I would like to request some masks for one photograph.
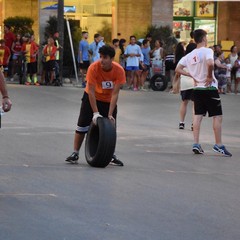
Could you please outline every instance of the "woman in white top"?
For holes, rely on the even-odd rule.
[[[236,79],[236,74],[235,61],[237,60],[238,56],[238,51],[237,46],[233,45],[230,50],[231,52],[228,57],[229,58],[232,69],[231,72],[231,81],[235,81]]]
[[[152,60],[162,60],[163,58],[163,53],[162,42],[160,40],[156,40],[155,42],[155,46],[153,50],[150,51],[150,55],[152,58]]]

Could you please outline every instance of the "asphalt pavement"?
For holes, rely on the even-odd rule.
[[[207,117],[203,119],[200,138],[205,155],[194,155],[191,150],[193,139],[191,128],[191,108],[189,104],[185,130],[178,130],[180,97],[166,92],[142,91],[137,92],[122,90],[119,98],[117,128],[117,143],[116,154],[124,163],[124,167],[108,166],[103,169],[90,167],[85,160],[84,145],[80,153],[79,165],[66,164],[65,158],[72,153],[74,131],[78,116],[83,89],[67,85],[63,87],[39,87],[8,84],[9,94],[13,103],[12,111],[2,116],[2,126],[0,133],[0,239],[9,240],[176,240],[233,240],[240,239],[240,147],[240,129],[239,125],[240,113],[239,109],[240,95],[222,95],[224,117],[223,122],[223,142],[233,155],[231,158],[220,156],[213,152],[214,137],[212,129],[212,119]]]

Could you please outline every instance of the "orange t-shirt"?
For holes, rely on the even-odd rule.
[[[112,68],[111,70],[107,72],[102,70],[100,61],[95,61],[97,62],[92,63],[88,69],[86,78],[87,82],[86,88],[85,90],[88,94],[89,92],[89,84],[91,85],[95,85],[95,94],[96,100],[106,102],[111,102],[112,92],[115,84],[124,84],[126,81],[125,72],[123,68],[117,63],[116,62],[112,62]]]

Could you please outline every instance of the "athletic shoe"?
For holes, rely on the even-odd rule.
[[[25,85],[30,86],[32,84],[29,82],[25,82]]]
[[[40,86],[41,85],[37,82],[33,84],[36,86]]]
[[[79,159],[79,155],[75,152],[74,152],[68,157],[67,158],[65,161],[73,164],[77,163],[78,159]]]
[[[114,154],[112,158],[112,159],[109,164],[111,165],[118,166],[124,166],[124,164],[119,160],[115,154]]]
[[[134,89],[133,87],[133,91],[138,91],[138,88],[135,87]]]
[[[181,122],[180,124],[179,122],[179,129],[184,129],[185,128],[185,124]]]
[[[231,157],[233,155],[229,152],[228,151],[225,147],[224,145],[220,146],[219,146],[216,144],[215,144],[212,149],[214,149],[212,150],[223,155],[227,157]]]
[[[192,151],[196,154],[203,154],[204,152],[200,144],[193,144]]]

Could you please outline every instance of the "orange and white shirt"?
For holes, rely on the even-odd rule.
[[[115,84],[124,84],[126,81],[125,73],[123,68],[118,63],[114,62],[112,62],[112,69],[109,71],[105,71],[102,69],[100,61],[95,61],[97,62],[92,63],[88,69],[86,78],[87,82],[86,88],[85,90],[88,94],[89,92],[89,85],[94,85],[95,87],[95,94],[96,100],[104,102],[111,102],[112,94],[114,87]]]

